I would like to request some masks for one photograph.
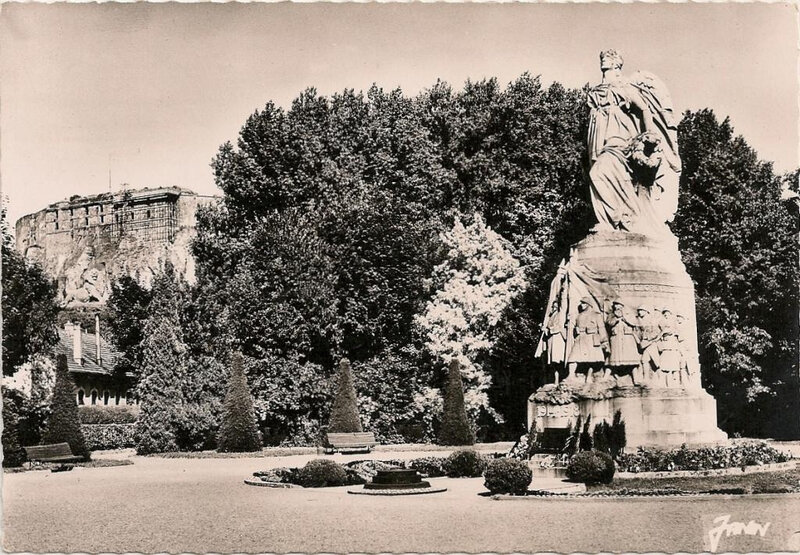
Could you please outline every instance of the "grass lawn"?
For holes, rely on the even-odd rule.
[[[748,493],[779,493],[800,492],[800,468],[788,470],[736,475],[718,476],[707,476],[672,478],[643,478],[615,479],[612,484],[603,484],[587,486],[587,492],[592,493],[606,492],[612,493],[635,490],[651,492],[667,490],[673,490],[696,493],[703,492]]]

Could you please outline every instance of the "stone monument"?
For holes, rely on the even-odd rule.
[[[611,423],[614,414],[619,410],[625,423],[628,447],[646,446],[669,447],[721,444],[728,438],[717,426],[715,401],[701,386],[697,342],[694,287],[680,256],[677,240],[668,226],[677,209],[680,162],[672,103],[665,84],[653,74],[639,71],[628,77],[622,75],[623,58],[613,49],[600,53],[602,81],[588,92],[590,115],[588,135],[590,196],[597,223],[585,238],[572,246],[568,260],[563,261],[550,287],[550,299],[537,352],[554,370],[555,381],[540,388],[529,398],[528,423],[542,440],[558,443],[577,419]]]

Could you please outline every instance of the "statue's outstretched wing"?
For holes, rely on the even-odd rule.
[[[652,193],[655,211],[663,221],[672,221],[678,205],[678,175],[681,170],[681,164],[677,141],[677,126],[675,119],[672,100],[665,84],[655,75],[649,72],[637,71],[629,79],[629,84],[637,90],[651,114],[654,129],[651,129],[661,138],[662,162],[657,173]]]
[[[662,148],[664,152],[664,157],[674,171],[680,172],[680,161],[677,142],[677,126],[674,115],[672,99],[666,86],[660,78],[650,72],[638,71],[629,77],[630,84],[637,89],[650,110],[656,130],[662,139]]]

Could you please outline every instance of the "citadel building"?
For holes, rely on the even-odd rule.
[[[177,272],[190,282],[194,281],[194,262],[188,248],[195,231],[195,215],[198,207],[213,200],[217,197],[200,195],[186,189],[174,187],[163,188],[131,190],[87,196],[74,196],[67,200],[54,203],[35,213],[20,218],[16,223],[16,247],[25,257],[39,263],[47,273],[57,280],[59,300],[66,307],[103,304],[109,297],[113,280],[128,274],[148,286],[154,274],[166,260],[172,262]]]

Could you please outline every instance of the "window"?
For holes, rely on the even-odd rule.
[[[55,230],[58,231],[59,229],[59,222],[57,221],[55,221]]]
[[[77,396],[77,401],[78,405],[84,405],[85,403],[84,396],[85,398],[85,393],[83,389],[78,389]]]
[[[148,220],[149,219],[151,218],[151,212],[149,208],[146,212],[146,216]]]

